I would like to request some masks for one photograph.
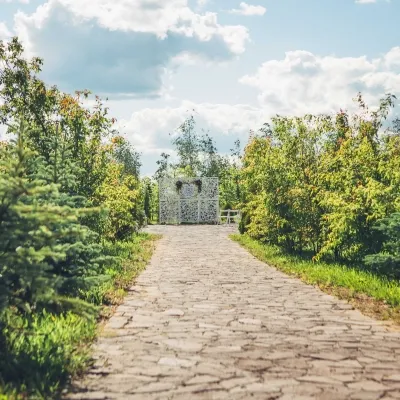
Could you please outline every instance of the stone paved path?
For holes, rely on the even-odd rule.
[[[238,245],[228,239],[228,228],[217,226],[152,227],[152,231],[164,234],[147,269],[139,278],[123,304],[109,322],[106,330],[96,346],[96,363],[83,382],[78,383],[67,399],[194,399],[277,399],[281,400],[330,399],[400,399],[400,333],[387,331],[384,325],[362,315],[346,303],[338,300],[279,272],[258,261]]]

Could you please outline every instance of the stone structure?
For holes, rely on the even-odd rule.
[[[196,178],[164,178],[159,180],[159,220],[161,224],[202,223],[219,223],[219,186],[218,178],[211,177],[203,178],[198,177]]]

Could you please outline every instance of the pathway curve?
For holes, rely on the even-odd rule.
[[[163,234],[149,266],[138,279],[125,301],[110,320],[104,333],[96,345],[96,363],[84,380],[75,386],[75,392],[65,397],[69,399],[183,399],[187,400],[214,399],[277,399],[281,400],[334,399],[400,399],[400,333],[387,331],[383,324],[364,316],[349,305],[280,272],[255,259],[237,244],[228,239],[229,228],[221,226],[163,226],[151,228],[152,232]]]

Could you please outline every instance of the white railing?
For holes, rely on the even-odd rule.
[[[220,223],[223,224],[239,223],[241,218],[241,211],[239,210],[221,210],[220,215]]]

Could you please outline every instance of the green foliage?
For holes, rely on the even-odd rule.
[[[172,163],[170,155],[162,152],[161,159],[157,162],[158,168],[153,178],[157,180],[164,176],[183,177],[218,177],[220,184],[220,207],[223,209],[236,209],[239,203],[241,196],[239,178],[239,171],[241,162],[240,149],[240,142],[236,141],[229,157],[220,154],[212,137],[207,133],[201,135],[196,132],[196,123],[192,115],[181,124],[172,140],[172,144],[177,155],[176,163]],[[156,200],[150,200],[150,202],[156,203]],[[151,195],[154,197],[154,190]]]
[[[381,220],[376,224],[375,229],[382,234],[382,245],[379,253],[366,256],[366,262],[372,269],[378,273],[382,273],[400,281],[400,213],[394,213],[389,216]]]
[[[112,139],[115,144],[114,157],[117,162],[123,166],[123,174],[126,175],[136,177],[134,178],[139,179],[141,163],[139,153],[135,151],[135,150],[131,144],[121,137]]]
[[[107,269],[106,273],[110,278],[110,280],[92,288],[86,291],[82,292],[82,296],[86,301],[96,305],[109,304],[115,304],[115,298],[121,295],[120,290],[124,291],[131,286],[133,280],[144,268],[151,255],[153,241],[156,237],[143,233],[138,233],[126,241],[118,241],[116,242],[104,241],[104,251],[108,256],[112,257],[118,261]]]
[[[44,312],[33,315],[28,319],[10,312],[2,318],[7,327],[3,330],[5,346],[1,348],[0,367],[0,392],[10,393],[15,387],[20,394],[25,393],[31,398],[47,399],[56,397],[70,376],[79,373],[88,362],[90,353],[87,344],[95,338],[96,324],[94,319],[89,319],[70,313],[63,315],[55,315]]]
[[[86,227],[80,224],[79,218],[94,210],[71,207],[68,203],[68,195],[62,196],[55,184],[48,184],[33,174],[29,175],[29,170],[35,170],[41,160],[33,153],[22,146],[23,131],[21,132],[16,146],[2,156],[1,168],[3,172],[0,178],[0,193],[2,200],[0,211],[0,280],[5,289],[2,297],[9,306],[15,306],[21,311],[28,312],[40,308],[82,308],[89,312],[90,307],[66,297],[78,295],[79,291],[97,283],[107,263],[113,261],[102,255],[102,247],[96,243],[98,237]]]
[[[42,110],[47,108],[47,99],[45,94],[46,90],[43,82],[38,79],[36,75],[41,69],[43,63],[41,59],[36,57],[29,61],[25,60],[22,56],[24,50],[17,38],[14,38],[8,42],[0,41],[0,59],[2,62],[2,67],[0,67],[0,123],[10,125],[15,117],[23,115],[29,118],[29,122],[34,121],[40,123]]]
[[[156,162],[157,163],[158,167],[153,177],[155,181],[157,181],[163,177],[165,176],[169,176],[171,174],[170,161],[170,155],[164,152],[161,155],[161,159]]]
[[[90,360],[88,348],[88,343],[92,341],[96,332],[96,322],[93,317],[85,315],[77,315],[71,312],[59,314],[51,313],[45,311],[31,314],[30,316],[22,315],[9,308],[2,316],[0,320],[1,331],[0,340],[0,395],[6,392],[12,399],[11,394],[24,394],[31,398],[58,398],[59,393],[63,386],[70,377],[82,372]],[[104,242],[104,253],[118,261],[108,268],[106,272],[110,279],[106,283],[92,287],[88,290],[81,293],[81,297],[88,302],[98,305],[109,304],[119,304],[126,291],[131,285],[133,280],[146,265],[152,254],[154,237],[147,234],[139,234],[124,242]],[[103,309],[102,315],[107,315],[106,309]]]
[[[41,198],[55,194],[54,186],[44,185],[38,180],[27,180],[25,166],[30,154],[25,152],[21,140],[14,152],[6,148],[1,152],[0,196],[2,200],[0,206],[0,284],[2,288],[0,300],[1,307],[0,312],[4,310],[6,306],[12,305],[29,312],[31,308],[39,302],[49,300],[54,294],[54,290],[58,285],[58,279],[48,273],[49,265],[45,259],[60,259],[56,251],[51,248],[52,241],[52,233],[49,229],[54,222],[54,216],[65,211],[56,207],[53,214],[52,205],[43,210],[40,203]]]
[[[316,259],[331,259],[360,263],[366,254],[377,251],[379,244],[374,224],[399,208],[399,137],[390,132],[383,136],[380,132],[390,109],[394,103],[394,96],[389,95],[382,100],[377,111],[369,111],[361,97],[357,97],[359,112],[352,115],[342,111],[334,117],[307,115],[301,118],[275,117],[271,126],[267,126],[246,146],[241,174],[241,186],[243,190],[242,205],[244,218],[241,229],[254,238],[270,244],[281,246],[291,253],[312,252]]]
[[[158,217],[158,186],[156,182],[147,177],[142,180],[142,189],[143,209],[148,223],[152,223],[153,221],[157,221]]]
[[[241,156],[240,142],[238,139],[234,144],[230,157],[222,158],[222,162],[219,163],[219,178],[220,206],[222,210],[233,209],[238,209],[242,196],[242,192],[240,182]]]
[[[38,58],[28,61],[23,58],[23,49],[17,38],[9,42],[0,42],[0,123],[5,124],[12,139],[0,144],[0,394],[33,398],[55,398],[70,374],[76,373],[84,367],[88,356],[86,343],[94,338],[95,330],[95,319],[104,304],[114,304],[144,265],[151,252],[147,244],[151,238],[140,235],[132,236],[144,222],[142,187],[139,176],[140,162],[138,153],[113,129],[114,119],[108,116],[108,109],[96,95],[93,108],[86,108],[83,103],[91,94],[87,91],[77,91],[74,96],[61,92],[57,87],[49,87],[37,77],[43,62]]]
[[[172,143],[175,147],[178,157],[178,161],[176,168],[181,170],[185,170],[188,177],[196,177],[201,165],[200,157],[201,145],[201,139],[195,130],[195,122],[193,116],[190,116],[178,129],[178,134],[172,141]]]
[[[102,235],[109,240],[121,240],[130,236],[137,230],[138,226],[137,220],[135,217],[135,205],[138,199],[140,193],[138,180],[134,176],[122,174],[123,166],[119,164],[111,162],[107,167],[107,171],[103,183],[97,190],[94,196],[94,203],[101,205],[107,209],[108,213],[101,230]]]

